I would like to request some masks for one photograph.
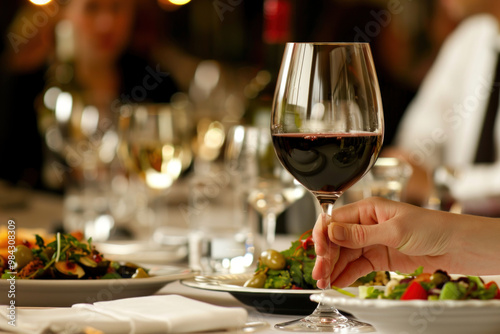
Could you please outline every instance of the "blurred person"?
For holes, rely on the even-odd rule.
[[[308,3],[314,10],[318,22],[312,34],[300,34],[299,39],[320,41],[357,42],[365,42],[370,44],[379,83],[384,108],[385,124],[384,147],[391,145],[403,113],[413,98],[424,75],[437,54],[436,50],[442,41],[442,35],[447,33],[450,29],[450,20],[442,16],[440,11],[441,7],[430,1],[426,1],[391,4],[374,3],[373,1],[329,1],[324,3],[318,16],[317,3]],[[435,35],[430,35],[428,30],[430,25],[440,32]]]
[[[414,204],[426,205],[433,192],[434,171],[439,172],[442,185],[448,188],[453,199],[457,200],[467,213],[495,216],[500,216],[500,205],[497,199],[500,198],[500,163],[499,159],[500,141],[500,127],[496,125],[500,119],[496,115],[498,108],[498,89],[500,81],[500,67],[497,67],[500,50],[499,22],[500,18],[500,2],[493,0],[442,0],[442,4],[453,18],[461,22],[444,43],[437,58],[403,117],[395,142],[395,150],[386,150],[384,154],[404,157],[413,165],[416,177],[409,183],[408,194]]]
[[[319,17],[319,22],[311,38],[318,41],[345,41],[368,42],[372,51],[381,93],[384,112],[385,131],[384,136],[384,155],[391,155],[395,153],[391,148],[395,143],[395,137],[404,113],[409,104],[413,100],[424,75],[428,70],[437,53],[438,48],[444,35],[450,31],[452,24],[450,18],[442,16],[442,8],[433,2],[426,1],[422,2],[400,4],[396,6],[388,4],[385,5],[362,2],[329,1]],[[406,190],[403,194],[403,200],[412,203],[422,204],[421,198],[427,196],[428,188],[421,191],[425,194],[420,195],[421,188],[407,196]],[[427,176],[422,170],[415,169],[412,183],[418,180],[417,184],[422,185],[421,179],[426,180]],[[429,34],[428,24],[440,32],[435,36]],[[349,193],[353,193],[355,198],[359,197],[354,187]]]
[[[42,7],[30,5],[23,9],[12,22],[9,36],[17,36],[22,39],[12,40],[5,53],[7,75],[3,78],[0,93],[0,154],[3,158],[3,162],[0,166],[0,177],[13,183],[38,188],[46,188],[41,176],[44,153],[42,137],[38,131],[36,106],[37,98],[44,89],[47,70],[54,61],[54,28],[57,22],[67,20],[72,23],[74,34],[74,59],[75,79],[86,95],[90,97],[92,103],[109,113],[110,119],[113,107],[119,102],[168,102],[177,89],[176,85],[168,73],[158,65],[151,64],[142,56],[136,55],[130,45],[134,36],[137,6],[136,0],[73,0],[69,2],[52,1],[50,14],[46,10],[48,21],[43,25],[37,25],[34,33],[24,37],[30,19],[43,12]],[[146,94],[133,94],[136,87],[143,87]]]
[[[471,275],[500,275],[500,244],[498,240],[500,236],[500,223],[498,219],[445,212],[426,209],[403,203],[372,197],[335,209],[330,217],[320,214],[313,230],[313,235],[317,257],[312,277],[318,280],[318,287],[325,288],[329,277],[331,285],[342,287],[347,286],[360,277],[374,271],[399,271],[409,273],[414,271],[418,266],[423,266],[424,272],[433,272],[439,269],[453,273]]]

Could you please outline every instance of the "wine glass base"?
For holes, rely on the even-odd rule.
[[[293,332],[319,332],[342,333],[364,333],[375,332],[375,329],[369,324],[350,319],[343,317],[337,318],[339,317],[320,316],[312,314],[313,315],[283,323],[279,323],[274,326],[276,329]]]

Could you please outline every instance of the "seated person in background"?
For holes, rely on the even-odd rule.
[[[423,266],[425,272],[432,272],[439,269],[458,274],[475,275],[500,275],[500,223],[498,219],[451,213],[426,209],[407,204],[379,198],[369,198],[339,208],[333,211],[331,217],[320,215],[313,230],[313,236],[317,257],[312,278],[319,280],[317,285],[321,288],[326,287],[329,276],[332,285],[343,287],[352,283],[358,278],[375,270],[399,271],[408,273],[413,272],[418,266]]]
[[[498,201],[488,208],[480,206],[490,203],[482,200],[500,198],[500,123],[500,117],[495,117],[498,109],[500,70],[497,66],[500,50],[499,22],[500,18],[500,2],[495,0],[441,0],[452,15],[465,19],[448,38],[442,47],[439,55],[405,114],[396,136],[395,148],[400,151],[385,151],[387,155],[402,155],[412,164],[420,181],[409,184],[409,202],[425,206],[431,189],[432,179],[431,174],[439,167],[446,167],[450,172],[447,184],[453,197],[464,207],[464,212],[495,216],[500,216],[500,206]],[[489,108],[493,113],[486,113]]]
[[[150,63],[142,57],[136,55],[130,46],[135,28],[136,12],[140,4],[134,0],[73,0],[68,2],[53,1],[50,5],[59,7],[49,23],[39,28],[36,33],[24,42],[12,47],[7,46],[5,57],[7,75],[4,79],[0,88],[0,152],[3,162],[0,166],[0,177],[16,184],[24,184],[31,187],[46,189],[47,185],[42,181],[42,163],[44,158],[42,134],[38,132],[38,122],[37,107],[40,103],[40,95],[45,87],[47,70],[53,62],[55,46],[53,38],[54,28],[59,21],[64,19],[70,22],[73,28],[74,40],[74,73],[75,80],[94,105],[110,119],[117,118],[113,114],[116,110],[117,101],[128,103],[153,102],[169,102],[171,96],[178,90],[167,70]],[[44,11],[39,7],[28,4],[28,12],[22,12],[15,18],[10,31],[22,36],[22,26],[23,18],[30,17],[37,11]]]

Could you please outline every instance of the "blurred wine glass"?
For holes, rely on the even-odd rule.
[[[301,184],[297,182],[289,172],[284,169],[275,154],[271,136],[268,128],[264,128],[248,126],[235,126],[230,133],[226,151],[226,161],[238,169],[244,198],[252,208],[262,215],[262,232],[263,238],[261,246],[263,250],[271,248],[275,239],[277,216],[305,194],[306,190]]]
[[[150,237],[160,222],[153,209],[155,199],[170,188],[183,172],[190,166],[192,159],[192,154],[189,141],[189,121],[186,114],[174,108],[168,104],[138,104],[134,105],[124,105],[121,109],[119,128],[120,140],[117,154],[127,170],[141,180],[147,191],[147,204],[138,213],[138,221],[141,230],[145,237]]]
[[[63,184],[65,193],[64,206],[65,208],[63,226],[65,230],[70,231],[79,230],[84,232],[86,236],[92,236],[94,240],[107,240],[115,224],[114,219],[110,213],[108,198],[110,175],[110,166],[116,156],[116,150],[118,139],[114,121],[107,109],[99,108],[83,99],[81,95],[71,91],[64,91],[54,87],[45,92],[45,103],[51,107],[43,119],[41,129],[44,134],[47,146],[57,157],[47,168],[46,173],[52,177],[54,184]]]
[[[364,178],[371,196],[383,197],[395,201],[401,201],[406,185],[412,174],[412,168],[410,164],[400,159],[392,157],[380,157],[370,171]]]

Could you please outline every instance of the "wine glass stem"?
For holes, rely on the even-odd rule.
[[[323,214],[324,214],[328,215],[323,219],[331,219],[328,217],[331,217],[334,206],[337,200],[340,196],[340,194],[334,194],[336,195],[325,198],[318,198],[319,201],[322,209]],[[326,287],[323,291],[323,293],[325,289],[329,289],[330,287],[331,282],[330,281],[330,277],[327,278],[327,283]],[[331,249],[328,250],[331,251]]]
[[[323,219],[329,219],[331,216],[335,203],[338,198],[339,197],[334,197],[336,198],[332,198],[324,199],[325,198],[319,199],[323,214],[324,214],[328,215]],[[325,290],[330,288],[330,277],[327,277],[326,287],[325,287],[322,292],[323,294]],[[324,306],[321,302],[319,306],[319,307]]]
[[[334,206],[336,202],[342,194],[342,192],[338,192],[327,194],[317,192],[313,192],[314,197],[315,196],[319,203],[322,209],[323,213],[329,215],[327,216],[331,216]]]
[[[335,307],[331,305],[327,305],[321,301],[318,305],[313,314],[320,317],[335,318],[338,320],[344,318],[338,311]],[[334,196],[330,196],[326,198],[322,197],[318,198],[323,214],[328,215],[323,219],[330,219],[335,203],[340,196],[340,194],[335,194]],[[324,297],[324,295],[326,290],[331,289],[330,275],[326,279],[326,286],[321,292]],[[331,251],[331,249],[328,250]]]
[[[334,206],[335,203],[337,199],[333,199],[329,201],[321,201],[320,203],[322,210],[323,213],[329,215],[327,216],[331,216]]]
[[[270,248],[274,242],[275,238],[276,228],[276,214],[271,212],[264,215],[263,216],[263,222],[262,228],[264,239],[263,250],[266,250]]]

